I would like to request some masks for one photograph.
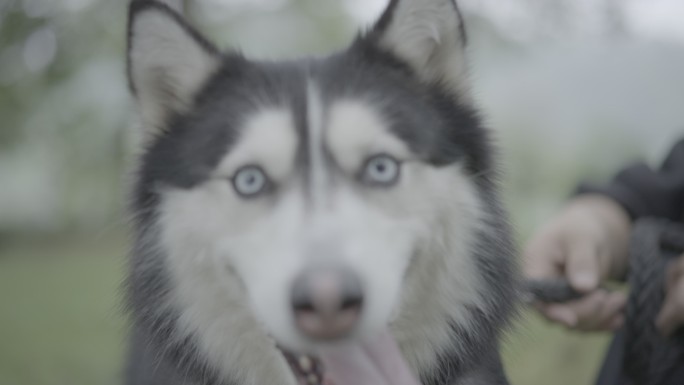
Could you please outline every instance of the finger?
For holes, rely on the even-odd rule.
[[[623,314],[627,299],[626,295],[621,292],[610,292],[603,290],[598,290],[588,301],[580,302],[572,306],[577,313],[579,321],[576,329],[587,331],[596,331],[605,330],[607,326],[616,321],[612,321],[615,317]]]
[[[574,328],[578,322],[578,318],[575,312],[571,308],[566,305],[558,304],[550,304],[543,307],[542,313],[546,318],[553,322],[555,322],[565,326],[569,328]]]
[[[597,288],[599,284],[600,274],[601,267],[600,267],[598,255],[596,247],[589,243],[577,242],[575,244],[569,245],[567,250],[566,275],[571,285],[577,290],[584,292],[588,292]]]
[[[676,259],[670,265],[667,269],[666,274],[666,292],[672,290],[679,280],[679,279],[684,273],[684,255]]]
[[[587,323],[587,327],[593,327],[589,330],[604,331],[608,331],[620,328],[624,322],[624,312],[627,301],[627,297],[625,293],[621,292],[613,292],[607,294],[602,304],[598,313],[591,324]]]
[[[523,269],[526,275],[531,278],[549,278],[560,277],[562,274],[559,261],[562,260],[562,249],[559,242],[556,239],[555,235],[545,232],[538,236],[530,242],[523,253],[524,259]]]
[[[600,326],[601,327],[597,330],[606,331],[616,331],[624,326],[625,321],[625,317],[624,314],[616,314],[615,316],[608,320],[609,321]]]
[[[665,302],[656,320],[656,325],[660,332],[665,336],[669,336],[684,323],[684,281],[680,280],[679,284],[671,289],[666,296]]]
[[[578,300],[562,304],[549,305],[548,309],[547,318],[559,323],[571,329],[584,330],[588,331],[595,330],[600,330],[602,324],[607,324],[611,318],[618,314],[621,314],[625,302],[619,294],[614,297],[603,290],[593,292]]]
[[[597,330],[600,324],[606,322],[608,317],[604,312],[607,302],[607,293],[601,289],[592,293],[583,299],[570,303],[569,306],[574,311],[578,318],[578,322],[575,329],[579,330],[588,331]]]
[[[656,325],[661,334],[667,337],[669,337],[683,321],[681,312],[682,313],[683,309],[672,301],[666,302],[658,316],[656,321]]]

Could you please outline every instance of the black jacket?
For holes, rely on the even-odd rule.
[[[602,187],[584,186],[580,187],[580,193],[602,193],[616,200],[626,209],[633,221],[646,217],[654,217],[667,219],[682,223],[684,222],[684,140],[680,140],[673,148],[659,169],[653,169],[642,163],[633,165],[618,173],[611,183]],[[623,373],[623,352],[625,340],[624,330],[620,330],[616,335],[610,347],[597,380],[596,385],[631,385]],[[684,384],[684,361],[669,375],[664,385],[677,385]]]
[[[653,169],[643,163],[634,164],[618,173],[611,183],[605,186],[598,187],[594,186],[582,186],[579,192],[598,192],[611,197],[621,204],[627,211],[633,220],[645,217],[658,217],[684,223],[684,139],[681,139],[673,148],[659,169]]]

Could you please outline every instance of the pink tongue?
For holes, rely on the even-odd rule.
[[[330,348],[321,353],[320,357],[325,367],[327,380],[335,385],[420,385],[409,369],[395,341],[387,331],[380,336],[369,341]]]

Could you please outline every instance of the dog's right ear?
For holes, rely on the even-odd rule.
[[[196,94],[208,78],[217,68],[220,62],[219,54],[216,48],[184,21],[180,15],[166,5],[155,1],[137,1],[132,2],[129,9],[128,32],[128,46],[127,69],[130,89],[136,98],[146,131],[158,131],[163,127],[170,114],[181,111],[189,106]]]
[[[470,91],[467,58],[467,36],[462,16],[455,0],[391,0],[381,18],[371,30],[366,38],[404,62],[424,81],[441,84],[448,90],[462,97],[469,97]]]

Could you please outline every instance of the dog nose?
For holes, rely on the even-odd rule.
[[[362,285],[357,275],[348,270],[337,268],[307,270],[298,276],[292,287],[291,298],[296,327],[303,333],[311,338],[328,340],[342,337],[352,330],[359,320],[363,301]]]

